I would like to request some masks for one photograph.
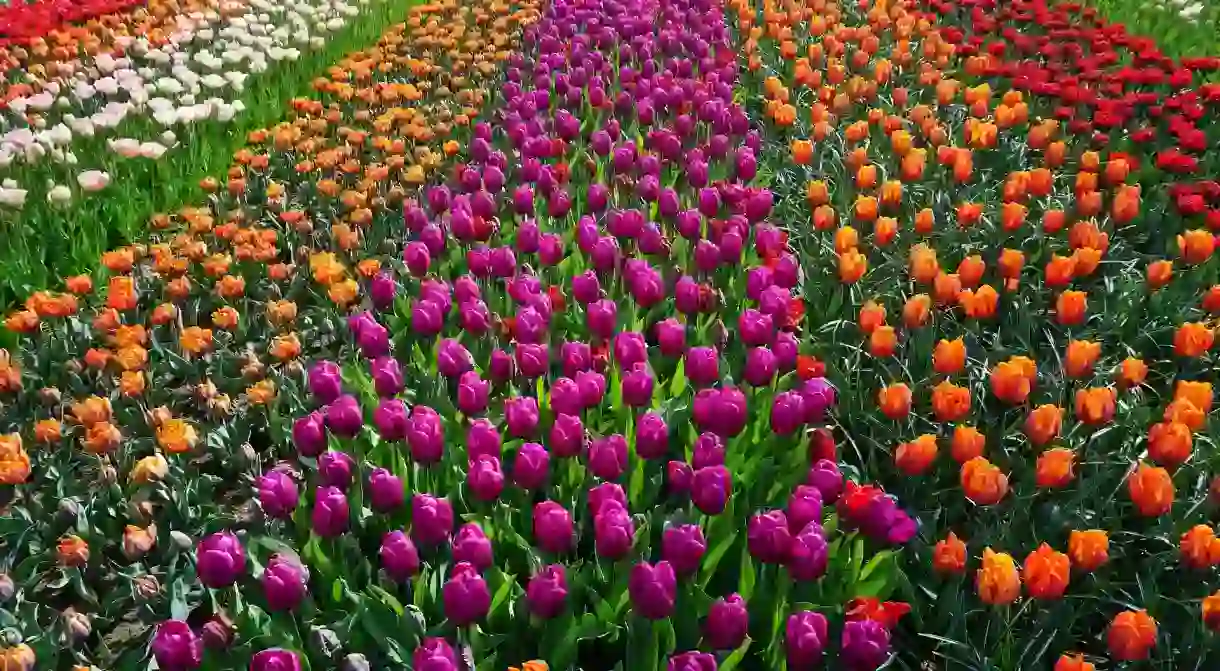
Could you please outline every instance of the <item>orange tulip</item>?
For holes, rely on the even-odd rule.
[[[1030,596],[1037,599],[1052,600],[1061,598],[1067,587],[1070,577],[1070,561],[1067,555],[1056,551],[1047,544],[1043,542],[1036,550],[1027,556],[1022,569],[1022,580]]]
[[[851,226],[843,226],[836,231],[834,239],[836,252],[842,254],[845,252],[857,249],[859,244],[859,235],[856,229]]]
[[[1164,260],[1151,263],[1147,270],[1147,282],[1151,289],[1155,290],[1161,288],[1167,284],[1172,277],[1173,269],[1172,261]]]
[[[1197,524],[1181,535],[1179,546],[1183,561],[1187,566],[1197,569],[1206,569],[1220,564],[1220,540],[1211,527],[1205,524]]]
[[[883,358],[889,357],[893,355],[896,349],[898,342],[897,335],[893,327],[887,325],[876,327],[870,335],[869,344],[869,351],[874,357]]]
[[[1093,425],[1099,425],[1110,421],[1114,416],[1116,409],[1115,391],[1107,386],[1102,388],[1091,388],[1077,390],[1075,397],[1075,412],[1078,419],[1086,424]]]
[[[1028,213],[1028,209],[1025,205],[1014,202],[1008,202],[1003,204],[1001,212],[1001,223],[1003,230],[1011,232],[1019,229],[1024,225]]]
[[[974,319],[985,319],[993,317],[996,313],[998,307],[999,293],[991,286],[985,283],[976,290],[963,290],[959,295],[959,301],[967,316]]]
[[[851,284],[860,280],[867,270],[867,258],[862,254],[855,250],[851,250],[839,255],[838,266],[840,280],[845,283]]]
[[[1171,477],[1165,469],[1141,463],[1128,478],[1128,488],[1130,496],[1140,514],[1147,517],[1156,517],[1167,513],[1171,508],[1174,500],[1175,492]]]
[[[1187,398],[1180,398],[1174,400],[1167,406],[1163,415],[1163,421],[1184,424],[1193,431],[1202,430],[1207,418],[1207,414]]]
[[[936,275],[933,285],[933,294],[938,304],[943,305],[953,305],[958,304],[960,295],[962,291],[960,280],[956,274],[948,274],[941,272]]]
[[[829,203],[829,190],[826,182],[819,180],[809,181],[806,187],[806,197],[811,207],[815,208]]]
[[[1068,285],[1076,275],[1076,261],[1075,257],[1065,257],[1055,253],[1045,267],[1045,281],[1048,286],[1055,287],[1060,287]]]
[[[1069,290],[1061,293],[1056,300],[1056,315],[1058,323],[1062,325],[1078,325],[1084,321],[1087,308],[1087,294],[1082,291],[1073,291]]]
[[[986,270],[986,265],[981,256],[977,255],[973,255],[965,258],[959,264],[956,272],[964,288],[973,288],[978,286]]]
[[[977,572],[976,583],[980,599],[985,603],[995,605],[1007,604],[1013,602],[1021,595],[1021,578],[1013,558],[1008,553],[996,553],[989,547],[984,549],[981,568]]]
[[[1215,251],[1216,242],[1212,233],[1206,230],[1198,229],[1193,229],[1177,236],[1177,243],[1181,257],[1187,264],[1196,265],[1207,261]]]
[[[1098,342],[1083,340],[1074,340],[1069,343],[1065,355],[1065,371],[1069,377],[1082,377],[1091,373],[1095,363],[1101,353],[1101,346]]]
[[[1114,193],[1111,209],[1111,215],[1114,221],[1120,224],[1129,223],[1139,216],[1141,207],[1141,189],[1139,185],[1121,185]]]
[[[895,420],[904,418],[909,414],[912,398],[912,393],[909,387],[904,383],[895,383],[881,389],[878,394],[878,405],[885,416]]]
[[[1054,667],[1053,671],[1095,671],[1095,665],[1084,660],[1083,655],[1070,656],[1065,654],[1058,659]]]
[[[1010,280],[1014,280],[1018,278],[1025,261],[1024,254],[1018,250],[1012,249],[1004,249],[1001,253],[997,263],[1001,277]]]
[[[873,333],[877,328],[886,324],[887,311],[881,306],[872,300],[867,300],[860,309],[858,324],[861,332],[867,335]]]
[[[1074,566],[1088,572],[1094,571],[1104,565],[1108,560],[1109,541],[1107,531],[1096,529],[1092,530],[1072,530],[1069,537],[1069,549],[1068,553]]]
[[[967,549],[965,543],[958,538],[955,533],[951,532],[946,538],[936,543],[933,552],[933,567],[938,573],[947,574],[959,574],[965,571],[967,560]]]
[[[925,208],[916,213],[914,227],[916,232],[925,235],[932,233],[934,228],[934,212],[929,208]]]
[[[1172,468],[1186,462],[1191,457],[1193,439],[1190,427],[1182,423],[1165,421],[1153,425],[1149,431],[1148,440],[1148,452],[1151,459],[1159,465]]]
[[[963,370],[966,359],[966,349],[963,337],[952,340],[942,339],[937,344],[933,352],[933,368],[938,373],[948,375],[956,374]]]
[[[900,445],[895,452],[895,464],[900,471],[909,476],[918,476],[926,473],[936,458],[938,450],[936,436],[932,434],[923,434],[914,440]]]
[[[807,165],[812,161],[813,145],[809,140],[793,140],[791,147],[791,152],[794,163],[801,165]]]
[[[970,500],[979,505],[993,505],[1001,501],[1008,491],[1008,478],[1000,469],[992,464],[985,458],[980,456],[972,459],[963,464],[961,470],[961,485],[965,494]]]
[[[935,416],[940,421],[947,422],[959,420],[969,414],[971,403],[970,390],[966,387],[960,387],[946,380],[933,387],[932,404]]]
[[[1213,285],[1207,291],[1202,302],[1202,308],[1213,315],[1220,313],[1220,285]]]
[[[1155,646],[1157,635],[1157,622],[1144,610],[1120,612],[1110,624],[1107,634],[1107,643],[1111,656],[1120,661],[1133,661],[1147,658],[1149,651]]]
[[[1140,386],[1146,378],[1148,373],[1148,366],[1139,358],[1129,357],[1121,363],[1116,376],[1117,380],[1121,387],[1126,388],[1130,388]]]
[[[1175,386],[1174,393],[1174,400],[1185,400],[1204,413],[1211,413],[1213,398],[1213,389],[1211,383],[1185,380],[1179,380]]]
[[[820,205],[815,207],[813,215],[813,222],[815,230],[824,231],[829,230],[835,227],[837,223],[837,213],[830,205]]]
[[[1044,404],[1033,409],[1026,418],[1024,425],[1024,431],[1034,445],[1042,446],[1047,444],[1059,436],[1061,430],[1063,410],[1052,404]]]
[[[1202,322],[1192,322],[1181,325],[1175,333],[1174,340],[1175,353],[1181,356],[1193,358],[1201,357],[1211,349],[1215,340],[1215,331]]]
[[[982,205],[975,203],[963,203],[958,205],[956,210],[959,227],[963,229],[968,228],[979,222],[981,218],[983,210]]]
[[[975,428],[967,425],[957,425],[954,430],[951,445],[951,456],[958,464],[963,464],[973,459],[984,455],[986,439],[984,435]]]
[[[895,238],[898,232],[898,225],[897,220],[891,217],[879,217],[874,224],[873,230],[875,244],[880,247],[888,246]]]
[[[1072,256],[1074,267],[1074,276],[1078,278],[1090,276],[1096,269],[1100,263],[1102,255],[1100,250],[1090,247],[1080,247],[1075,250]]]
[[[1032,390],[1036,377],[1036,369],[1032,361],[1024,357],[1014,357],[997,365],[991,372],[990,379],[991,389],[996,397],[1011,404],[1018,404],[1024,402]]]
[[[877,185],[878,179],[878,172],[875,165],[868,164],[862,166],[856,171],[855,180],[857,188],[862,189],[872,189]]]
[[[1036,485],[1040,488],[1062,488],[1071,482],[1074,476],[1075,454],[1071,450],[1064,448],[1053,448],[1040,454],[1036,463],[1035,476]]]
[[[869,222],[876,220],[879,215],[879,202],[877,198],[872,196],[859,196],[856,200],[853,209],[856,219],[860,221]]]
[[[909,328],[917,328],[925,325],[930,317],[932,305],[932,299],[926,294],[916,294],[907,300],[904,304],[903,315],[904,324]]]
[[[935,280],[940,270],[936,252],[925,244],[919,243],[911,247],[909,255],[910,274],[915,281],[922,284],[930,284]]]

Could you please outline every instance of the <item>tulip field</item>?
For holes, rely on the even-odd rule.
[[[808,671],[1214,670],[1220,667],[1220,424],[1210,422],[1220,370],[1220,157],[1220,6],[1198,1],[905,0],[31,0],[0,8],[0,670]]]

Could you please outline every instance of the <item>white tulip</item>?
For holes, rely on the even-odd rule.
[[[174,133],[170,130],[166,130],[159,136],[162,143],[167,146],[171,146],[175,143],[177,139]]]
[[[18,183],[15,179],[11,178],[7,178],[0,182],[0,187],[9,189],[13,189],[18,188]]]
[[[66,125],[62,123],[55,125],[46,132],[46,137],[50,144],[60,146],[69,144],[73,138],[73,134],[71,129]]]
[[[89,192],[94,192],[99,191],[107,186],[110,182],[110,178],[109,174],[103,171],[93,170],[89,170],[78,174],[77,181],[81,188]]]
[[[224,103],[216,107],[216,120],[226,123],[233,120],[237,113],[234,105]]]
[[[23,207],[27,196],[27,191],[23,189],[4,187],[0,187],[0,205],[19,209]]]
[[[169,149],[165,146],[156,142],[145,142],[140,144],[139,149],[139,154],[145,158],[154,159],[160,159]]]
[[[50,109],[54,102],[54,95],[48,91],[44,91],[29,98],[29,106],[38,111],[44,111]]]
[[[94,88],[103,95],[110,96],[117,94],[119,87],[117,82],[113,77],[107,76],[94,82]]]
[[[131,138],[108,139],[107,143],[111,150],[125,158],[134,158],[141,155],[141,144],[138,140]]]
[[[78,162],[78,158],[72,151],[66,151],[64,158],[64,163],[68,165],[76,165]]]
[[[72,197],[71,189],[65,185],[54,185],[49,190],[46,197],[49,202],[55,205],[59,205],[69,202]]]

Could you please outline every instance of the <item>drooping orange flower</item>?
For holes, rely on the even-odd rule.
[[[984,455],[986,439],[984,435],[974,427],[966,425],[957,425],[954,430],[951,445],[951,456],[958,464],[963,464],[973,459]]]
[[[1165,514],[1171,509],[1175,496],[1175,489],[1170,475],[1165,469],[1140,463],[1128,478],[1128,486],[1129,494],[1139,514],[1148,517],[1155,517]]]
[[[1062,488],[1071,482],[1074,476],[1075,455],[1072,450],[1064,448],[1052,448],[1040,454],[1036,463],[1035,476],[1036,485],[1040,488]]]
[[[1054,667],[1053,671],[1095,671],[1095,665],[1086,661],[1082,655],[1071,655],[1063,654],[1057,661]]]
[[[952,340],[942,339],[936,344],[933,353],[933,367],[937,373],[948,375],[957,374],[963,370],[966,360],[966,348],[963,337]]]
[[[1022,582],[1030,596],[1037,599],[1052,600],[1061,598],[1069,583],[1071,565],[1068,556],[1053,549],[1047,543],[1042,543],[1036,550],[1028,555],[1022,567]]]
[[[926,473],[936,458],[938,451],[936,436],[932,434],[923,434],[912,441],[900,444],[895,452],[895,464],[900,471],[909,476],[918,476]]]
[[[1068,553],[1074,566],[1084,571],[1094,571],[1104,565],[1108,560],[1109,539],[1106,531],[1097,529],[1091,530],[1073,530],[1069,536],[1069,549]]]
[[[1185,462],[1191,457],[1193,441],[1191,429],[1187,425],[1176,422],[1159,422],[1150,428],[1148,438],[1148,455],[1158,465],[1170,468],[1178,466]]]
[[[904,383],[895,383],[882,388],[878,394],[878,405],[884,415],[891,419],[903,419],[909,414],[912,400],[912,393],[909,387]]]
[[[1087,294],[1082,291],[1069,290],[1061,293],[1056,300],[1056,317],[1059,324],[1067,326],[1082,324],[1085,318],[1087,307]]]
[[[1063,409],[1053,404],[1043,404],[1033,409],[1027,417],[1024,423],[1024,431],[1034,445],[1040,447],[1049,443],[1059,436],[1062,425]]]
[[[56,552],[56,557],[59,564],[66,567],[82,567],[88,563],[90,556],[90,549],[88,543],[77,535],[66,535],[57,541]]]
[[[1180,356],[1195,358],[1201,357],[1213,347],[1215,339],[1215,331],[1202,322],[1192,322],[1181,325],[1174,334],[1174,351]]]
[[[1182,556],[1182,560],[1187,566],[1197,569],[1206,569],[1220,564],[1220,540],[1211,527],[1205,524],[1198,524],[1183,533],[1180,539],[1179,548]]]
[[[984,549],[981,568],[977,572],[976,584],[980,599],[985,603],[993,605],[1001,605],[1013,602],[1021,595],[1021,578],[1013,558],[1008,553],[996,553],[989,547]]]
[[[969,460],[961,467],[961,485],[967,498],[979,505],[994,505],[1003,499],[1008,490],[1008,478],[1001,470],[985,458],[980,456]]]
[[[990,384],[994,395],[1001,400],[1013,404],[1023,403],[1032,390],[1036,376],[1036,368],[1032,360],[1025,357],[1013,357],[1006,361],[1002,362],[992,369],[990,376]]]
[[[964,572],[967,564],[967,545],[962,541],[951,531],[946,538],[936,543],[933,552],[933,567],[939,574],[959,574]]]
[[[959,420],[969,414],[971,406],[970,390],[966,387],[962,387],[945,380],[934,387],[932,394],[932,403],[934,414],[939,421],[946,422]]]
[[[1120,612],[1110,624],[1107,634],[1107,642],[1110,653],[1113,658],[1120,661],[1132,661],[1146,659],[1150,650],[1155,646],[1157,635],[1157,622],[1144,610]]]
[[[1096,387],[1077,390],[1075,397],[1075,412],[1078,419],[1086,424],[1093,425],[1100,425],[1110,421],[1114,416],[1116,409],[1116,402],[1115,391],[1108,387]]]
[[[1148,372],[1148,366],[1140,359],[1133,357],[1129,357],[1121,363],[1119,368],[1116,372],[1116,378],[1119,384],[1122,388],[1127,389],[1139,386],[1143,383],[1147,376]]]
[[[180,337],[180,345],[185,352],[192,355],[198,355],[211,349],[213,338],[213,334],[211,330],[202,328],[195,326],[184,328]]]

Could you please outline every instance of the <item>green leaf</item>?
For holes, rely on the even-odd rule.
[[[733,671],[744,659],[750,647],[752,640],[748,635],[739,647],[732,652],[719,666],[719,671]]]
[[[687,389],[687,379],[684,372],[684,360],[680,359],[669,386],[670,397],[678,397]]]
[[[740,574],[739,592],[743,599],[748,602],[753,595],[757,579],[755,566],[747,547],[743,547]]]

